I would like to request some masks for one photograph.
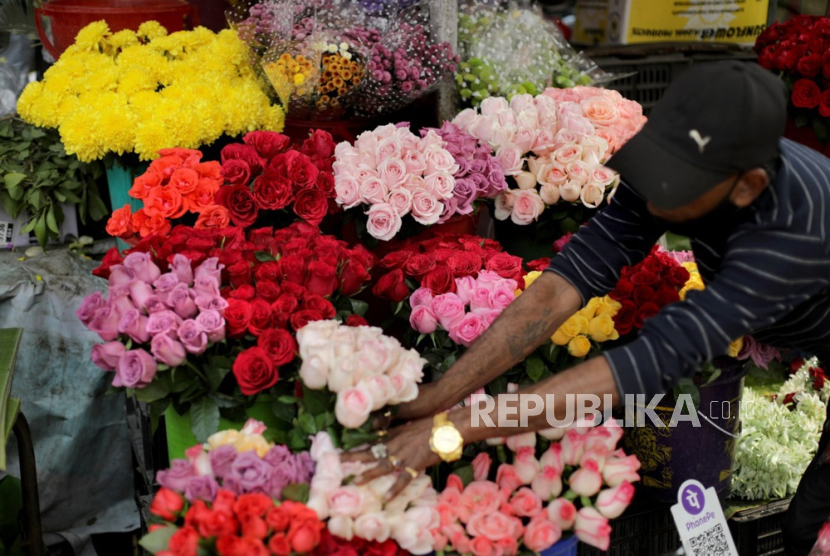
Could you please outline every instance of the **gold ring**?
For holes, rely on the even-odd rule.
[[[384,417],[389,418],[393,415],[392,414],[391,410],[384,412]]]
[[[420,474],[419,472],[414,469],[410,467],[406,467],[405,470],[408,474],[409,473],[412,478],[412,479],[416,479]]]
[[[387,459],[393,466],[396,469],[400,467],[402,463],[400,459],[394,456],[390,455]]]
[[[386,436],[387,436],[388,432],[389,431],[383,430],[376,432],[378,438],[382,438]]]

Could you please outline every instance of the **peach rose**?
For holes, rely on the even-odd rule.
[[[359,384],[351,389],[340,391],[337,396],[337,400],[335,406],[335,414],[339,422],[348,428],[354,429],[358,428],[364,424],[368,418],[374,405],[374,402],[371,395],[366,387]]]
[[[551,521],[543,517],[532,519],[526,528],[523,539],[524,545],[529,549],[535,552],[541,552],[549,548],[559,541],[562,535],[561,529]]]
[[[511,530],[509,517],[502,513],[497,511],[485,513],[474,513],[467,524],[467,532],[472,537],[484,537],[494,542],[511,536]]]
[[[472,516],[478,514],[490,514],[496,511],[500,506],[504,499],[496,483],[485,481],[474,481],[467,486],[461,494],[459,502],[459,516]]]
[[[537,185],[537,180],[536,176],[532,173],[527,171],[523,171],[515,176],[516,181],[518,186],[520,190],[528,190],[533,188]]]
[[[569,480],[569,484],[572,490],[577,494],[581,496],[594,496],[602,489],[603,477],[599,469],[597,462],[593,460],[587,460],[583,465],[572,474]]]
[[[560,185],[559,189],[560,197],[563,200],[567,202],[575,202],[580,199],[582,188],[578,183],[572,181],[568,181],[564,184]]]
[[[515,491],[517,489],[523,484],[520,478],[519,478],[513,465],[507,464],[503,464],[498,467],[496,482],[502,492],[508,495]]]
[[[400,231],[402,224],[401,218],[395,207],[387,203],[373,204],[367,213],[369,217],[367,224],[367,231],[375,238],[385,241],[389,241]]]
[[[354,534],[360,538],[370,541],[374,541],[382,543],[389,539],[391,531],[388,521],[383,513],[363,514],[354,521]]]
[[[604,490],[599,495],[596,503],[596,507],[603,516],[609,519],[615,519],[621,515],[630,504],[635,492],[633,485],[625,480],[619,486]]]
[[[514,144],[507,144],[497,149],[496,156],[502,165],[505,176],[515,176],[521,173],[523,168],[524,163],[523,152],[520,147]]]
[[[532,149],[531,149],[533,153],[539,156],[546,156],[554,150],[555,141],[555,137],[553,133],[550,129],[543,128],[538,131]]]
[[[556,498],[546,508],[548,519],[557,525],[563,530],[567,530],[573,527],[577,512],[575,505],[570,501],[564,498]]]
[[[535,456],[535,448],[529,447],[523,447],[517,450],[515,455],[513,464],[517,475],[523,484],[527,485],[531,484],[533,480],[539,472],[540,468],[539,462]],[[508,439],[508,447],[510,440]]]
[[[626,457],[612,457],[606,460],[603,470],[603,476],[607,484],[612,487],[620,486],[624,481],[631,482],[637,482],[640,478],[637,472],[640,468],[640,463],[636,455],[631,455]]]
[[[552,153],[552,158],[561,165],[566,166],[570,163],[582,159],[582,147],[578,145],[567,145],[558,149]]]
[[[580,193],[580,198],[584,206],[588,208],[596,208],[604,201],[604,188],[598,184],[588,183],[582,189]]]
[[[475,481],[485,481],[488,477],[492,461],[489,455],[485,452],[481,452],[474,459],[472,463],[473,475]]]
[[[523,487],[518,490],[513,496],[510,501],[510,506],[517,517],[531,517],[542,511],[542,499],[531,488]]]
[[[537,190],[533,189],[531,190],[520,190],[514,193],[514,203],[511,215],[511,220],[518,225],[527,225],[537,220],[546,207]]]
[[[620,113],[615,103],[603,96],[598,96],[583,100],[581,104],[584,115],[595,124],[609,126],[620,120]]]
[[[561,196],[559,190],[559,186],[551,183],[547,183],[541,187],[539,193],[542,200],[546,205],[551,206],[556,204],[560,200]]]
[[[582,542],[600,549],[601,550],[607,550],[610,545],[610,536],[612,528],[608,523],[608,520],[599,513],[596,509],[590,507],[586,507],[579,510],[576,517],[575,524],[575,531],[576,535]]]
[[[230,216],[227,208],[219,205],[211,205],[213,206],[205,207],[197,219],[194,228],[199,229],[212,228],[216,228],[220,229],[228,227],[230,222]]]
[[[566,168],[557,162],[551,162],[540,167],[537,173],[537,180],[542,186],[550,184],[558,186],[562,185],[568,181],[568,174]]]
[[[498,195],[495,200],[495,206],[494,215],[497,220],[503,221],[511,216],[515,200],[515,194],[517,190],[508,190]]]

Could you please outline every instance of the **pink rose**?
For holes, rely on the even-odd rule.
[[[221,272],[225,265],[219,264],[219,259],[216,257],[211,257],[202,262],[195,270],[194,277],[194,281],[198,283],[202,278],[211,277],[218,287],[221,282]],[[202,280],[202,284],[208,281]],[[194,284],[194,288],[197,288],[197,284]]]
[[[372,205],[367,213],[369,217],[367,224],[367,232],[378,240],[389,241],[400,231],[402,224],[401,218],[394,207],[386,202]]]
[[[467,524],[467,532],[472,537],[484,537],[492,541],[497,541],[501,539],[510,537],[511,528],[509,518],[501,512],[496,512],[478,513],[474,513]]]
[[[515,453],[524,448],[530,447],[531,448],[535,448],[537,442],[536,433],[532,432],[528,432],[515,435],[508,437],[506,443],[509,449]],[[517,391],[517,387],[516,390],[511,391]]]
[[[361,187],[367,181],[373,179],[379,179],[379,175],[377,171],[373,169],[373,165],[369,165],[361,164],[353,175]]]
[[[514,203],[511,215],[511,220],[518,225],[527,225],[537,220],[545,208],[545,204],[539,195],[538,191],[534,189],[525,191],[519,190],[514,193]]]
[[[346,209],[352,208],[361,203],[360,185],[356,179],[349,175],[341,175],[339,174],[335,176],[335,185],[336,201]]]
[[[477,285],[476,280],[470,276],[465,276],[463,277],[459,277],[455,279],[456,285],[456,293],[465,305],[469,305],[470,303],[472,292],[476,289]]]
[[[488,310],[492,308],[490,295],[491,293],[491,288],[490,288],[483,285],[476,287],[470,295],[470,310],[477,312],[484,310]]]
[[[596,461],[592,460],[588,460],[570,476],[569,482],[571,489],[580,496],[586,496],[590,497],[596,495],[602,487],[603,481],[603,477]]]
[[[429,288],[420,287],[411,294],[410,299],[410,304],[412,308],[418,307],[424,305],[430,306],[434,298],[433,294]]]
[[[537,176],[537,180],[542,186],[547,185],[561,185],[567,182],[568,175],[565,167],[557,162],[552,162],[543,165],[538,169]]]
[[[509,102],[509,106],[514,112],[519,113],[525,110],[535,109],[535,104],[534,97],[529,94],[517,94],[512,97]]]
[[[136,343],[145,343],[149,341],[150,335],[147,331],[147,324],[148,320],[138,309],[130,309],[122,314],[118,326],[119,332],[126,334]]]
[[[553,443],[543,455],[540,459],[540,465],[544,467],[547,466],[554,467],[560,474],[564,468],[564,465],[562,459],[562,450],[563,452],[562,444],[558,443]],[[563,430],[562,428],[557,430]]]
[[[452,123],[466,130],[475,120],[478,116],[476,110],[468,108],[462,111],[455,116]]]
[[[125,346],[119,342],[114,341],[101,344],[96,344],[91,351],[91,359],[94,364],[106,371],[111,371],[115,370],[121,357],[125,354],[126,350]]]
[[[437,223],[445,206],[431,193],[425,190],[419,190],[414,193],[411,208],[412,215],[416,222],[425,225],[431,225]]]
[[[633,485],[625,480],[619,486],[601,491],[596,502],[596,507],[603,516],[609,519],[615,519],[621,515],[630,504],[635,492]]]
[[[513,464],[516,471],[517,476],[521,479],[523,484],[527,485],[531,484],[533,480],[538,474],[540,470],[540,465],[535,456],[535,448],[527,446],[520,448],[516,451]]]
[[[510,287],[509,284],[502,284],[493,289],[489,294],[490,302],[490,308],[498,310],[503,310],[515,300],[515,295],[516,287]]]
[[[523,540],[524,545],[529,549],[535,552],[541,552],[549,548],[559,541],[562,535],[562,530],[555,524],[544,517],[540,517],[532,519],[525,529]]]
[[[487,116],[492,116],[504,110],[508,110],[510,107],[506,98],[500,97],[488,97],[483,100],[480,106],[481,114]]]
[[[389,191],[396,189],[404,184],[408,175],[405,163],[400,158],[389,158],[380,163],[378,170],[380,179]]]
[[[607,144],[607,155],[612,155],[621,147],[624,142],[615,130],[608,128],[598,127],[595,132],[595,137],[603,139]]]
[[[147,321],[147,332],[151,335],[155,336],[161,334],[165,334],[172,331],[176,331],[183,320],[175,313],[169,310],[159,311],[160,312],[151,313]]]
[[[563,147],[577,144],[579,141],[581,136],[570,129],[560,129],[555,136],[554,150],[557,150]]]
[[[584,99],[581,104],[584,115],[595,124],[599,125],[610,126],[620,120],[620,113],[617,107],[612,101],[605,97],[601,96]]]
[[[607,484],[612,487],[616,487],[626,481],[632,483],[638,481],[640,478],[637,472],[640,468],[640,463],[636,455],[631,455],[626,457],[613,457],[606,460],[603,470],[603,476]]]
[[[431,308],[438,321],[443,328],[448,331],[452,331],[461,322],[465,315],[465,306],[462,300],[454,293],[447,293],[436,296],[432,301]]]
[[[194,278],[190,260],[185,256],[181,254],[175,254],[169,270],[178,276],[179,282],[188,285],[192,285]]]
[[[390,192],[387,199],[387,203],[394,207],[398,214],[402,217],[408,214],[412,207],[413,199],[413,195],[411,191],[402,187]]]
[[[436,330],[438,322],[435,314],[429,305],[421,305],[413,308],[410,317],[410,324],[414,330],[422,334],[430,334]]]
[[[364,504],[362,495],[356,486],[347,485],[349,486],[341,486],[329,494],[328,498],[330,513],[331,516],[336,516],[355,517],[359,516]]]
[[[494,215],[497,220],[503,221],[511,216],[517,190],[509,190],[498,195],[495,199],[495,208]]]
[[[422,506],[416,506],[406,511],[395,525],[393,532],[393,539],[404,549],[413,554],[426,554],[433,550],[433,539],[430,531],[439,525],[440,517],[434,507]]]
[[[522,487],[513,496],[510,501],[510,505],[516,516],[523,517],[530,517],[534,516],[542,511],[542,500],[534,491],[526,487]]]
[[[371,396],[365,387],[359,384],[356,386],[338,393],[335,408],[335,415],[338,421],[347,428],[356,429],[363,425],[368,418],[374,404]]]
[[[198,313],[198,308],[194,300],[193,291],[185,283],[179,283],[169,294],[167,298],[167,304],[174,310],[176,314],[182,318],[190,318],[194,316]]]
[[[513,465],[507,464],[503,464],[498,467],[496,483],[502,492],[508,495],[510,494],[524,484],[519,478]]]
[[[563,530],[568,530],[573,527],[577,514],[577,510],[574,503],[564,498],[555,498],[546,508],[548,519],[558,526]]]
[[[107,305],[96,309],[93,317],[88,326],[89,330],[96,333],[105,341],[113,341],[119,336],[119,329],[120,315],[114,306]],[[143,284],[143,282],[136,281],[136,283]]]
[[[481,452],[476,456],[472,462],[473,476],[475,481],[485,481],[488,477],[492,461],[489,455],[485,452]]]
[[[422,175],[426,169],[426,160],[423,154],[417,150],[410,150],[404,155],[403,159],[406,169],[409,174]]]
[[[151,383],[156,373],[157,367],[156,362],[150,354],[142,349],[128,351],[119,359],[112,385],[117,387],[134,388],[142,388]]]
[[[193,354],[201,354],[206,350],[208,343],[208,339],[207,335],[200,327],[196,321],[192,319],[184,320],[177,333],[186,351]]]
[[[562,462],[566,465],[577,465],[581,459],[584,452],[584,448],[586,437],[575,430],[568,430],[560,444],[561,446],[561,456]]]
[[[604,189],[602,186],[592,183],[587,183],[582,189],[580,193],[580,198],[584,206],[588,208],[596,208],[604,201]]]
[[[521,149],[514,144],[507,144],[498,149],[496,156],[502,166],[506,176],[515,176],[521,173],[524,163],[523,153]]]
[[[563,437],[566,429],[562,427],[556,427],[548,429],[544,429],[538,432],[539,435],[548,440],[554,441],[559,440]]]
[[[170,291],[180,282],[177,274],[169,272],[159,276],[153,283],[157,295],[163,299],[166,299]]]
[[[127,255],[124,259],[122,264],[126,267],[132,269],[135,273],[136,278],[146,283],[150,284],[156,280],[161,274],[160,270],[157,265],[153,262],[152,257],[149,253],[134,252]]]
[[[566,169],[568,175],[568,179],[583,185],[588,182],[590,175],[588,166],[580,160],[576,160],[567,164]]]
[[[391,533],[391,529],[388,521],[384,513],[370,513],[362,515],[355,520],[354,527],[354,532],[357,537],[370,541],[374,541],[382,543],[389,539]]]
[[[151,342],[151,351],[156,360],[171,367],[176,367],[182,364],[186,358],[187,354],[183,345],[178,341],[172,338],[167,334],[162,333],[154,336]]]
[[[543,185],[540,189],[540,197],[545,204],[549,206],[555,205],[560,199],[559,185],[549,184]]]
[[[119,264],[111,267],[108,282],[110,288],[117,287],[124,287],[128,286],[137,279],[136,274],[134,270],[123,265]]]
[[[447,199],[453,196],[453,192],[455,187],[455,180],[451,173],[444,171],[440,171],[426,175],[424,182],[424,189],[439,199]]]
[[[127,286],[129,289],[130,297],[137,308],[146,308],[149,299],[156,297],[152,287],[147,283],[137,279]]]
[[[494,118],[484,115],[482,115],[477,117],[468,129],[469,133],[478,139],[486,143],[490,143],[496,126],[498,125]]]
[[[477,313],[482,320],[485,330],[489,328],[502,313],[502,309],[492,309],[488,310],[482,310]]]
[[[527,126],[520,126],[516,134],[515,143],[518,148],[524,153],[530,152],[535,143],[538,132],[535,128]],[[536,125],[538,128],[538,121]]]
[[[541,471],[534,479],[531,484],[532,489],[542,500],[547,502],[561,494],[563,487],[561,477],[561,470],[551,466],[544,466]]]
[[[566,166],[572,162],[581,160],[582,152],[582,147],[578,145],[567,145],[560,148],[553,152],[552,156],[554,160],[562,166]]]
[[[538,156],[543,156],[547,155],[553,151],[555,143],[555,136],[551,130],[542,128],[537,134],[531,151]]]
[[[475,313],[467,313],[449,334],[451,340],[456,343],[468,347],[477,339],[481,336],[486,329],[485,324],[481,316]]]
[[[384,203],[389,193],[389,189],[386,183],[381,178],[369,178],[360,185],[360,196],[363,203],[370,204],[375,204]]]
[[[462,521],[468,521],[473,515],[480,514],[486,515],[496,512],[501,505],[505,498],[500,492],[497,484],[489,481],[474,481],[468,485],[461,494],[458,511]]]
[[[618,175],[612,170],[604,166],[600,166],[593,169],[591,173],[590,181],[604,187],[611,186],[616,182]]]
[[[213,342],[218,342],[224,339],[226,334],[225,325],[225,320],[219,312],[214,310],[207,310],[200,313],[195,320],[200,330],[206,333],[208,341]]]
[[[107,303],[100,291],[97,291],[92,294],[84,298],[84,299],[81,305],[76,311],[76,316],[84,325],[88,325],[92,320],[97,309],[107,305]]]
[[[401,141],[396,135],[394,135],[381,139],[378,143],[375,152],[375,156],[378,161],[384,161],[391,158],[394,159],[400,159],[403,147]],[[382,162],[378,165],[382,165]]]
[[[560,198],[564,201],[569,202],[575,202],[581,198],[582,188],[577,182],[569,181],[559,187]]]
[[[454,157],[445,149],[438,146],[428,148],[423,154],[426,161],[426,169],[424,174],[429,175],[441,172],[445,172],[451,174],[457,172],[459,168],[455,161]]]
[[[604,517],[596,510],[590,507],[586,507],[579,510],[576,517],[575,524],[575,532],[580,541],[600,549],[601,550],[607,550],[610,545],[610,536],[612,528],[608,523],[608,520]]]
[[[378,410],[384,406],[395,396],[396,392],[389,378],[383,374],[362,380],[360,384],[366,388],[374,402],[372,409],[373,411]]]

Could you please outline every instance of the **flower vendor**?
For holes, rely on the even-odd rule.
[[[798,349],[830,362],[830,215],[830,159],[783,138],[788,94],[780,79],[753,64],[718,62],[693,67],[670,86],[643,129],[614,155],[607,165],[621,173],[622,182],[611,203],[577,232],[551,264],[438,381],[423,387],[418,399],[399,408],[397,418],[414,421],[390,431],[382,448],[350,455],[361,462],[379,459],[381,463],[358,478],[358,484],[389,473],[398,476],[389,494],[403,491],[414,473],[442,460],[453,461],[466,443],[549,428],[544,411],[528,418],[526,427],[474,426],[469,406],[440,414],[524,359],[590,299],[608,294],[617,285],[622,268],[641,262],[666,230],[689,236],[705,290],[688,290],[684,300],[653,311],[646,304],[630,317],[644,321],[638,338],[520,392],[539,395],[556,394],[552,410],[558,420],[565,417],[566,394],[611,395],[615,404],[621,404],[627,394],[661,395],[704,363],[725,354],[733,340],[749,334],[762,343]],[[830,428],[826,422],[817,457],[806,472],[784,523],[787,555],[808,555],[830,513]],[[501,402],[485,412],[495,424],[506,414],[514,420],[518,408],[500,415]],[[646,269],[630,277],[630,286],[647,285],[653,278]]]

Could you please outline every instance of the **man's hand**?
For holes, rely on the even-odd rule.
[[[441,386],[441,380],[435,382],[421,385],[420,384],[418,397],[414,401],[402,404],[397,409],[394,415],[395,419],[406,421],[410,421],[423,418],[430,417],[442,411],[449,409],[449,407],[441,407],[442,402],[437,394]]]

